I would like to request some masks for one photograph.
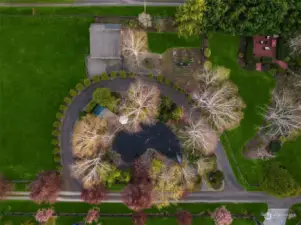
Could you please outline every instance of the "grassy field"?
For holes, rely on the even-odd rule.
[[[265,213],[267,210],[267,205],[259,203],[253,204],[213,204],[199,203],[197,204],[178,204],[164,209],[163,212],[175,213],[179,210],[187,210],[195,214],[205,211],[214,211],[218,207],[222,205],[226,205],[227,209],[231,211],[234,214],[251,213],[256,216],[260,221],[264,220],[260,213]],[[0,204],[0,212],[34,212],[42,207],[46,207],[45,205],[39,206],[29,201],[2,201]],[[83,203],[56,203],[53,207],[56,212],[62,212],[85,213],[93,206]],[[124,204],[104,203],[98,206],[101,213],[132,213]],[[176,225],[177,223],[175,218],[151,218],[149,217],[147,221],[147,225],[161,225],[163,220],[165,225]],[[128,225],[132,224],[131,218],[101,218],[102,224],[108,225],[111,224],[123,224]],[[83,218],[79,217],[59,217],[57,221],[57,225],[71,224],[75,222],[79,222]],[[6,217],[2,217],[2,221],[12,221],[13,225],[18,224],[33,217],[15,217]],[[199,224],[210,225],[215,225],[211,218],[200,218],[194,218],[193,223],[195,225]],[[235,219],[233,223],[235,225],[251,225],[255,223],[251,220]],[[150,209],[145,212],[153,213],[159,211],[156,209]]]
[[[93,15],[102,16],[138,16],[139,13],[143,12],[144,8],[139,6],[108,6],[98,7],[92,6],[94,7],[35,7],[36,15],[64,15],[85,16],[89,16]],[[25,15],[32,15],[32,8],[28,7],[0,7],[0,15],[16,15],[20,16]],[[176,7],[155,7],[149,6],[146,11],[153,16],[174,16],[176,9]],[[60,0],[53,0],[58,1]],[[3,0],[6,1],[8,0]],[[32,0],[27,0],[30,1]],[[70,0],[65,0],[68,1]]]
[[[262,72],[254,71],[248,71],[241,68],[237,62],[237,58],[239,43],[239,37],[220,34],[214,34],[209,37],[209,45],[212,51],[211,60],[216,65],[222,65],[231,69],[231,75],[230,79],[238,86],[240,94],[247,106],[244,112],[244,117],[239,127],[233,130],[226,132],[221,139],[237,178],[240,182],[243,185],[248,189],[254,189],[248,185],[254,185],[258,184],[258,170],[260,161],[245,159],[242,154],[242,150],[245,143],[255,135],[258,127],[262,124],[263,118],[258,112],[260,107],[261,107],[268,103],[270,98],[270,93],[275,84],[273,78]],[[242,171],[243,178],[238,170],[238,167]]]
[[[80,79],[85,77],[85,70],[84,55],[88,53],[89,39],[89,29],[90,19],[82,18],[43,18],[25,17],[21,19],[16,17],[0,17],[0,50],[1,91],[0,100],[1,104],[0,117],[1,125],[0,172],[11,179],[33,179],[37,172],[54,168],[51,140],[52,123],[55,119],[55,115],[61,102],[68,92]]]
[[[291,213],[297,214],[296,215],[296,217],[286,221],[286,225],[300,225],[297,223],[301,222],[301,203],[297,204],[296,204],[291,207]]]
[[[177,47],[201,47],[202,39],[201,37],[196,37],[196,36],[188,38],[188,39],[182,37],[180,38],[177,33],[163,33],[151,32],[149,33],[148,34],[148,46],[150,51],[156,53],[164,53],[167,49]]]

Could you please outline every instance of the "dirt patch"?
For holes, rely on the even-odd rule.
[[[200,69],[201,65],[201,53],[200,48],[173,48],[166,51],[163,55],[163,64],[162,71],[165,76],[172,81],[177,83],[186,90],[192,90],[197,88],[196,82],[194,81],[193,76],[194,71]]]

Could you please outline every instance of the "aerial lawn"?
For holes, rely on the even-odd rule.
[[[240,204],[223,203],[215,204],[198,203],[194,204],[183,204],[173,205],[162,210],[161,212],[174,213],[180,210],[186,210],[194,214],[197,214],[201,212],[208,211],[213,212],[218,207],[222,205],[226,205],[226,208],[234,214],[242,214],[247,213],[255,215],[258,220],[263,221],[261,214],[267,212],[267,205],[263,203],[248,204],[250,203]],[[0,204],[0,213],[11,212],[36,212],[39,208],[50,207],[45,205],[37,205],[30,201],[2,201]],[[52,206],[57,213],[61,212],[68,213],[66,212],[75,213],[85,213],[94,206],[84,203],[73,203],[57,203]],[[99,205],[100,213],[131,213],[132,211],[128,209],[125,205],[116,203],[104,203]],[[132,224],[132,221],[130,217],[123,218],[121,217],[105,217],[101,218],[102,224],[113,224]],[[147,222],[148,225],[161,225],[163,220],[167,225],[176,225],[177,223],[175,217],[158,218],[152,217],[148,217]],[[34,220],[33,217],[27,216],[3,216],[0,221],[10,221],[14,224],[18,224],[26,220],[30,219]],[[57,222],[58,225],[69,224],[83,220],[83,217],[79,216],[72,216],[68,217],[58,217]],[[193,220],[193,224],[197,224],[214,225],[213,220],[209,217],[195,217]],[[255,224],[251,219],[235,219],[233,223],[235,225],[248,225]],[[157,209],[147,209],[145,213],[154,213],[159,212]]]
[[[244,112],[244,118],[238,128],[225,132],[221,139],[235,174],[240,183],[247,189],[257,189],[256,185],[258,185],[258,170],[261,162],[256,160],[250,160],[245,158],[242,154],[243,147],[249,139],[251,139],[256,133],[258,127],[263,123],[263,117],[259,112],[261,107],[269,103],[270,99],[270,94],[275,84],[274,79],[265,73],[256,71],[248,71],[240,67],[237,61],[239,44],[239,37],[216,33],[209,35],[209,45],[212,52],[211,57],[212,62],[216,65],[222,65],[231,69],[230,79],[238,86],[239,92],[246,105]]]
[[[26,17],[21,18],[0,16],[0,50],[1,91],[0,98],[1,106],[0,115],[1,127],[0,172],[10,179],[32,180],[39,171],[44,170],[54,169],[55,165],[52,153],[51,137],[52,125],[59,106],[63,99],[79,80],[85,77],[85,70],[84,55],[88,54],[89,38],[89,27],[91,20],[86,18]]]
[[[300,164],[301,158],[300,150],[301,148],[301,136],[300,136],[295,140],[289,141],[285,143],[279,152],[276,159],[277,160],[284,166],[285,166],[290,173],[299,184],[301,185],[301,162]]]
[[[297,204],[296,204],[291,207],[290,212],[291,213],[297,215],[294,218],[288,219],[287,218],[286,225],[298,225],[301,221],[301,203]]]
[[[171,48],[180,47],[194,47],[201,48],[202,42],[202,38],[200,37],[195,36],[187,38],[187,39],[183,37],[179,37],[177,33],[167,33],[153,32],[149,32],[148,35],[148,43],[149,51],[156,53],[164,53],[167,49]]]

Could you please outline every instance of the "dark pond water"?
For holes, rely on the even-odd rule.
[[[143,126],[143,130],[137,133],[133,134],[128,133],[124,131],[120,132],[117,134],[113,143],[113,150],[121,154],[122,160],[126,163],[130,163],[136,158],[143,154],[148,148],[152,148],[156,150],[164,155],[169,158],[177,161],[177,155],[181,155],[181,150],[180,143],[176,135],[163,123],[160,122],[152,126]]]

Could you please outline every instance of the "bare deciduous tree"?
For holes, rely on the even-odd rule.
[[[89,188],[93,186],[93,185],[97,185],[101,183],[105,180],[109,173],[112,169],[112,165],[110,163],[103,161],[103,156],[101,152],[98,157],[89,159],[89,158],[78,160],[75,163],[75,164],[71,166],[72,175],[76,178],[82,181],[83,185],[85,188]]]
[[[299,35],[291,39],[289,43],[289,47],[291,48],[292,54],[301,54],[301,35]]]
[[[266,114],[264,113],[266,124],[262,128],[262,130],[266,135],[274,137],[275,136],[284,136],[286,137],[297,131],[301,131],[301,104],[295,100],[293,95],[291,94],[289,90],[284,90],[281,94],[275,89],[272,96],[272,104],[267,107],[267,110],[263,109],[263,112],[267,112]]]
[[[72,144],[73,154],[77,157],[89,157],[95,155],[100,148],[104,148],[108,147],[112,140],[114,136],[113,134],[109,134],[107,126],[107,120],[88,114],[83,119],[79,120],[75,126],[73,135]]]
[[[143,55],[147,50],[147,33],[143,31],[130,29],[123,29],[121,32],[121,50],[125,60],[127,64],[131,66],[133,68],[139,67],[144,58]]]
[[[55,213],[53,209],[51,208],[47,208],[49,209],[39,209],[36,214],[35,217],[36,221],[40,223],[40,224],[44,224],[49,221],[49,219],[53,217]]]
[[[184,147],[190,150],[195,154],[195,153],[208,155],[213,153],[214,152],[218,142],[218,137],[215,131],[211,129],[209,125],[202,119],[195,121],[194,120],[190,118],[189,123],[185,128],[180,131],[180,136],[184,141],[183,143]]]
[[[201,81],[203,83],[208,86],[209,85],[218,84],[228,79],[229,79],[230,71],[231,70],[227,68],[222,66],[220,66],[213,68],[214,69],[208,71],[204,69],[200,70],[197,70],[194,74],[194,76],[197,81]]]
[[[126,97],[120,109],[122,116],[128,117],[128,121],[125,127],[129,132],[137,132],[141,130],[140,122],[141,123],[149,125],[156,123],[156,117],[158,113],[158,109],[160,102],[160,93],[158,87],[154,85],[150,85],[146,83],[139,79],[131,84]]]
[[[239,125],[240,122],[243,117],[243,113],[242,110],[245,106],[244,102],[239,96],[237,87],[231,81],[227,81],[217,86],[208,86],[198,92],[193,93],[193,99],[197,102],[197,106],[206,113],[207,118],[210,120],[217,130],[221,132],[225,129],[232,129]]]

